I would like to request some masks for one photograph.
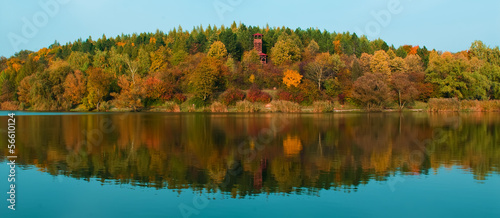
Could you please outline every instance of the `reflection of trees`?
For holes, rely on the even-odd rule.
[[[301,175],[302,170],[300,161],[294,161],[290,159],[283,157],[274,158],[270,165],[271,165],[271,172],[278,184],[279,191],[284,192],[290,192],[295,187],[301,187],[302,180]]]
[[[355,114],[289,115],[286,128],[274,134],[274,140],[266,144],[258,138],[260,130],[270,127],[273,114],[242,115],[164,114],[132,114],[123,116],[118,114],[63,116],[33,116],[19,117],[17,125],[18,132],[17,149],[20,162],[25,165],[33,165],[53,175],[64,175],[87,180],[97,178],[104,183],[122,183],[159,188],[220,190],[234,197],[275,192],[301,192],[312,194],[321,189],[350,190],[374,180],[385,180],[388,176],[397,172],[408,174],[426,174],[429,170],[445,166],[456,166],[471,171],[477,180],[484,180],[492,173],[500,173],[500,118],[495,114],[448,114],[440,116],[423,114],[381,114]],[[83,134],[82,130],[88,132],[101,132],[103,136],[99,143],[87,143],[93,136]],[[104,118],[110,120],[114,128],[110,131],[103,131],[100,126]],[[6,150],[2,149],[1,157],[6,157]],[[0,140],[5,140],[5,134],[0,134]]]
[[[285,139],[283,141],[284,154],[287,156],[295,156],[299,154],[302,150],[302,144],[299,137],[297,136],[295,136],[287,135]]]

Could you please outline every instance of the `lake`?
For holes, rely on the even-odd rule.
[[[7,117],[5,113],[0,119],[0,162],[2,199],[0,205],[1,217],[500,217],[500,113],[357,113],[301,114],[119,113],[24,113],[16,114],[16,211],[7,210],[9,162],[7,144]]]

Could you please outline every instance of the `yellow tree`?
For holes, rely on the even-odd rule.
[[[171,55],[171,49],[167,47],[163,46],[160,47],[160,48],[153,52],[150,52],[151,64],[149,71],[152,72],[156,72],[167,68],[168,64],[167,60]]]
[[[207,55],[209,57],[213,57],[217,59],[223,59],[227,57],[228,53],[226,48],[224,44],[220,41],[215,41],[210,47],[210,48]]]
[[[390,63],[390,67],[392,74],[397,73],[403,73],[407,72],[408,68],[408,66],[404,59],[400,57],[395,57],[395,58],[390,60],[389,63]]]
[[[32,102],[31,94],[34,80],[35,79],[35,75],[30,75],[21,80],[20,84],[18,88],[18,98],[21,103],[25,103],[27,106],[31,104]]]
[[[290,86],[297,87],[300,83],[303,77],[303,76],[298,73],[297,71],[293,70],[288,70],[284,72],[283,82],[288,88],[292,87]]]
[[[386,79],[390,77],[391,72],[390,63],[389,65],[390,58],[388,54],[384,51],[382,50],[378,50],[380,51],[376,51],[373,57],[370,62],[370,68],[372,73],[376,74],[380,74],[386,76]]]
[[[370,68],[370,64],[373,57],[374,56],[366,53],[362,53],[362,54],[359,60],[359,64],[363,72],[363,74],[366,73],[371,72]]]

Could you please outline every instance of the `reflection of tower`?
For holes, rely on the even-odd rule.
[[[263,51],[262,46],[263,40],[263,35],[259,33],[257,33],[253,35],[254,37],[254,49],[259,53],[260,59],[263,64],[266,63],[267,63],[267,56],[266,54],[261,51]]]
[[[265,159],[261,159],[259,168],[258,168],[257,172],[254,173],[254,189],[258,190],[262,189],[263,173],[267,167],[267,160]]]

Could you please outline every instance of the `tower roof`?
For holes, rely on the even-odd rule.
[[[262,34],[258,33],[254,34],[252,35],[254,36],[264,36]]]

